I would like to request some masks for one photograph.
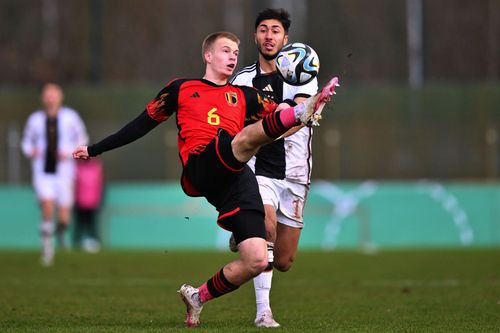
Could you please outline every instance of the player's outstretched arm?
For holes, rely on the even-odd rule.
[[[88,147],[86,146],[79,146],[73,151],[72,155],[74,159],[81,159],[85,160],[89,158],[88,151]]]
[[[89,146],[79,146],[73,153],[73,157],[79,159],[86,159],[90,157],[94,157],[103,153],[104,152],[126,145],[140,138],[156,127],[159,123],[148,115],[147,111],[145,111],[136,118],[130,122],[117,132],[109,136],[97,143]]]

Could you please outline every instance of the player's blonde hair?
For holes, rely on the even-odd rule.
[[[234,34],[230,32],[224,31],[220,31],[222,32],[215,32],[208,35],[204,40],[202,44],[202,58],[205,63],[205,59],[204,56],[207,51],[211,50],[212,47],[217,40],[221,38],[226,38],[238,44],[239,46],[240,42],[240,41],[238,37]]]

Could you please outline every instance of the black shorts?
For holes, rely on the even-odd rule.
[[[223,130],[219,130],[218,135],[198,154],[191,154],[183,170],[181,184],[185,193],[191,196],[204,196],[219,212],[217,223],[223,228],[233,233],[238,243],[247,238],[256,237],[265,238],[264,211],[263,205],[255,175],[247,165],[236,160],[232,152],[231,144],[233,137]]]

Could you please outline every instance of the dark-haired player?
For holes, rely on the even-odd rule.
[[[175,117],[178,129],[178,144],[183,171],[180,184],[188,196],[203,196],[220,212],[217,221],[220,226],[232,232],[239,247],[239,258],[227,264],[204,284],[197,288],[184,284],[179,291],[187,309],[185,324],[197,327],[204,303],[233,291],[265,269],[268,263],[266,249],[263,206],[255,176],[246,163],[262,145],[271,142],[295,125],[316,120],[317,115],[333,92],[334,86],[333,80],[320,94],[295,107],[273,112],[278,106],[252,88],[234,86],[226,83],[237,63],[239,39],[230,32],[212,33],[204,40],[202,50],[203,59],[206,64],[206,70],[202,79],[176,79],[167,84],[147,106],[145,111],[120,130],[94,145],[78,147],[72,155],[76,158],[88,158],[129,143],[141,137],[176,113]],[[256,122],[244,128],[244,123],[252,120]]]
[[[303,209],[309,188],[312,162],[311,149],[312,127],[297,127],[287,133],[280,139],[261,148],[254,158],[250,160],[249,164],[256,174],[264,206],[269,266],[265,271],[253,279],[254,283],[257,309],[255,323],[257,327],[279,327],[280,325],[274,320],[270,305],[270,292],[274,267],[281,271],[287,271],[292,265],[297,249],[299,239],[303,225]],[[254,36],[258,52],[258,61],[240,70],[230,81],[233,84],[255,87],[277,103],[285,103],[289,106],[293,106],[316,93],[318,86],[316,78],[309,83],[301,86],[293,86],[286,83],[277,72],[275,59],[282,47],[288,43],[288,32],[291,22],[289,13],[283,9],[266,9],[257,15]]]

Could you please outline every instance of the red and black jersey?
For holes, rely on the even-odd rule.
[[[250,87],[227,85],[217,85],[207,80],[201,79],[175,79],[169,83],[146,107],[148,115],[157,122],[166,121],[175,111],[177,126],[179,130],[178,139],[179,152],[183,166],[187,161],[190,153],[199,153],[217,134],[219,128],[225,130],[231,135],[236,135],[244,126],[246,122],[259,120],[265,115],[275,110],[277,104],[255,89]]]

